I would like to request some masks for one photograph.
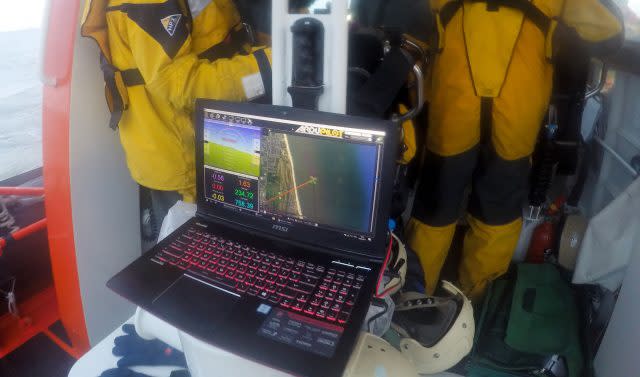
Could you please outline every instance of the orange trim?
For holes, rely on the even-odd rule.
[[[54,284],[57,295],[60,318],[72,343],[72,349],[79,355],[90,349],[79,284],[73,230],[72,210],[70,193],[69,148],[69,128],[71,85],[71,77],[75,39],[79,28],[80,0],[50,0],[49,29],[45,33],[46,45],[43,74],[47,82],[55,86],[44,86],[43,97],[43,146],[45,202],[46,216],[49,221],[48,232],[50,252]]]
[[[0,195],[5,195],[28,196],[39,196],[44,195],[44,188],[36,187],[0,187]]]
[[[36,222],[11,233],[11,238],[17,241],[22,239],[34,233],[43,229],[47,226],[47,219],[43,219]],[[7,243],[6,238],[0,238],[0,256],[2,256],[3,250]]]
[[[78,350],[72,348],[66,343],[54,334],[48,329],[41,331],[51,340],[58,346],[71,356],[76,359],[79,359],[82,355],[82,353],[78,352]]]
[[[17,241],[23,239],[36,232],[46,228],[47,224],[47,219],[43,219],[24,227],[12,233],[11,234],[12,238]]]
[[[0,316],[0,359],[26,342],[30,339],[46,329],[58,320],[58,313],[56,303],[56,296],[53,287],[49,287],[20,302],[18,305],[21,317],[20,319],[8,314]]]

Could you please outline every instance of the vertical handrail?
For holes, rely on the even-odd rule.
[[[603,62],[602,65],[599,77],[597,84],[593,89],[589,90],[585,93],[584,99],[586,100],[600,93],[604,87],[605,86],[608,73],[608,68],[607,64]]]

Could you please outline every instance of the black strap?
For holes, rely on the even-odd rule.
[[[487,6],[486,5],[486,10],[490,12],[496,12],[500,9],[499,8],[498,0],[486,0]]]
[[[394,48],[384,56],[384,59],[373,75],[366,82],[366,83],[348,98],[349,114],[354,115],[376,117],[384,117],[386,113],[391,107],[405,83],[413,65],[411,57],[405,54],[401,48]]]
[[[441,24],[444,29],[451,20],[455,14],[462,6],[462,1],[451,1],[446,4],[440,9],[439,14]]]
[[[263,48],[253,53],[259,68],[265,90],[265,95],[261,97],[258,101],[253,101],[258,103],[272,104],[272,69],[267,56]]]
[[[117,129],[124,110],[124,102],[118,90],[115,80],[115,74],[116,70],[114,66],[110,64],[104,55],[100,53],[100,66],[102,71],[106,87],[111,97],[112,103],[111,116],[109,125],[113,130]]]
[[[486,145],[490,145],[492,137],[492,115],[493,99],[489,97],[481,97],[480,127],[481,134],[480,137],[481,144]]]
[[[292,103],[293,107],[305,109],[310,110],[318,110],[318,103],[320,95],[322,94],[324,89],[322,86],[316,87],[296,87],[292,86],[287,89],[292,99]]]
[[[105,8],[105,12],[121,11],[125,13],[126,13],[130,4],[126,3],[116,6],[109,6]]]
[[[247,27],[240,25],[233,28],[222,42],[211,47],[198,55],[199,58],[214,61],[223,58],[230,58],[239,53],[243,53],[245,45],[253,45],[253,37]]]
[[[140,85],[144,85],[145,81],[139,70],[134,68],[135,69],[130,69],[121,71],[122,78],[124,83],[127,87]]]
[[[470,0],[473,2],[483,2],[487,3],[487,10],[491,11],[495,11],[499,9],[499,7],[507,7],[519,10],[524,14],[524,16],[532,22],[546,35],[550,27],[551,22],[551,18],[544,13],[529,0]],[[458,10],[462,7],[462,0],[457,0],[445,4],[439,12],[441,25],[445,28]]]
[[[528,19],[532,22],[546,35],[549,30],[551,23],[551,18],[544,13],[529,0],[493,0],[497,6],[504,6],[520,10],[524,15]],[[483,1],[481,0],[471,0],[474,1]]]

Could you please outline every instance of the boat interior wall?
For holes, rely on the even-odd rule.
[[[69,137],[71,200],[73,212],[74,235],[81,293],[90,344],[94,345],[130,316],[134,309],[130,304],[107,289],[105,284],[108,279],[139,256],[141,252],[139,222],[138,186],[130,177],[117,133],[108,127],[109,113],[105,103],[102,89],[104,82],[97,60],[99,53],[95,43],[87,38],[81,38],[78,29],[75,37],[71,90]]]

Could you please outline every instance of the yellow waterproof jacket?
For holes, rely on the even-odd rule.
[[[552,89],[554,41],[559,37],[570,37],[583,44],[595,55],[603,55],[616,50],[623,40],[623,26],[615,5],[608,0],[431,0],[431,6],[434,13],[438,31],[437,51],[432,68],[428,94],[430,102],[428,149],[442,156],[453,156],[468,150],[480,142],[481,104],[483,98],[492,101],[491,123],[493,128],[492,141],[501,157],[513,160],[529,155],[533,149],[539,128],[547,108]]]
[[[107,100],[114,113],[131,176],[142,185],[157,190],[175,190],[181,192],[186,200],[192,200],[195,192],[195,171],[194,134],[191,115],[195,98],[201,97],[237,101],[250,100],[264,95],[270,88],[263,80],[270,82],[269,50],[252,49],[248,40],[240,43],[228,43],[231,38],[240,34],[242,28],[240,17],[232,0],[198,1],[192,10],[185,0],[92,0],[86,9],[82,27],[83,35],[92,37],[99,43],[103,57],[102,61],[107,83]],[[240,47],[233,51],[228,46]]]

